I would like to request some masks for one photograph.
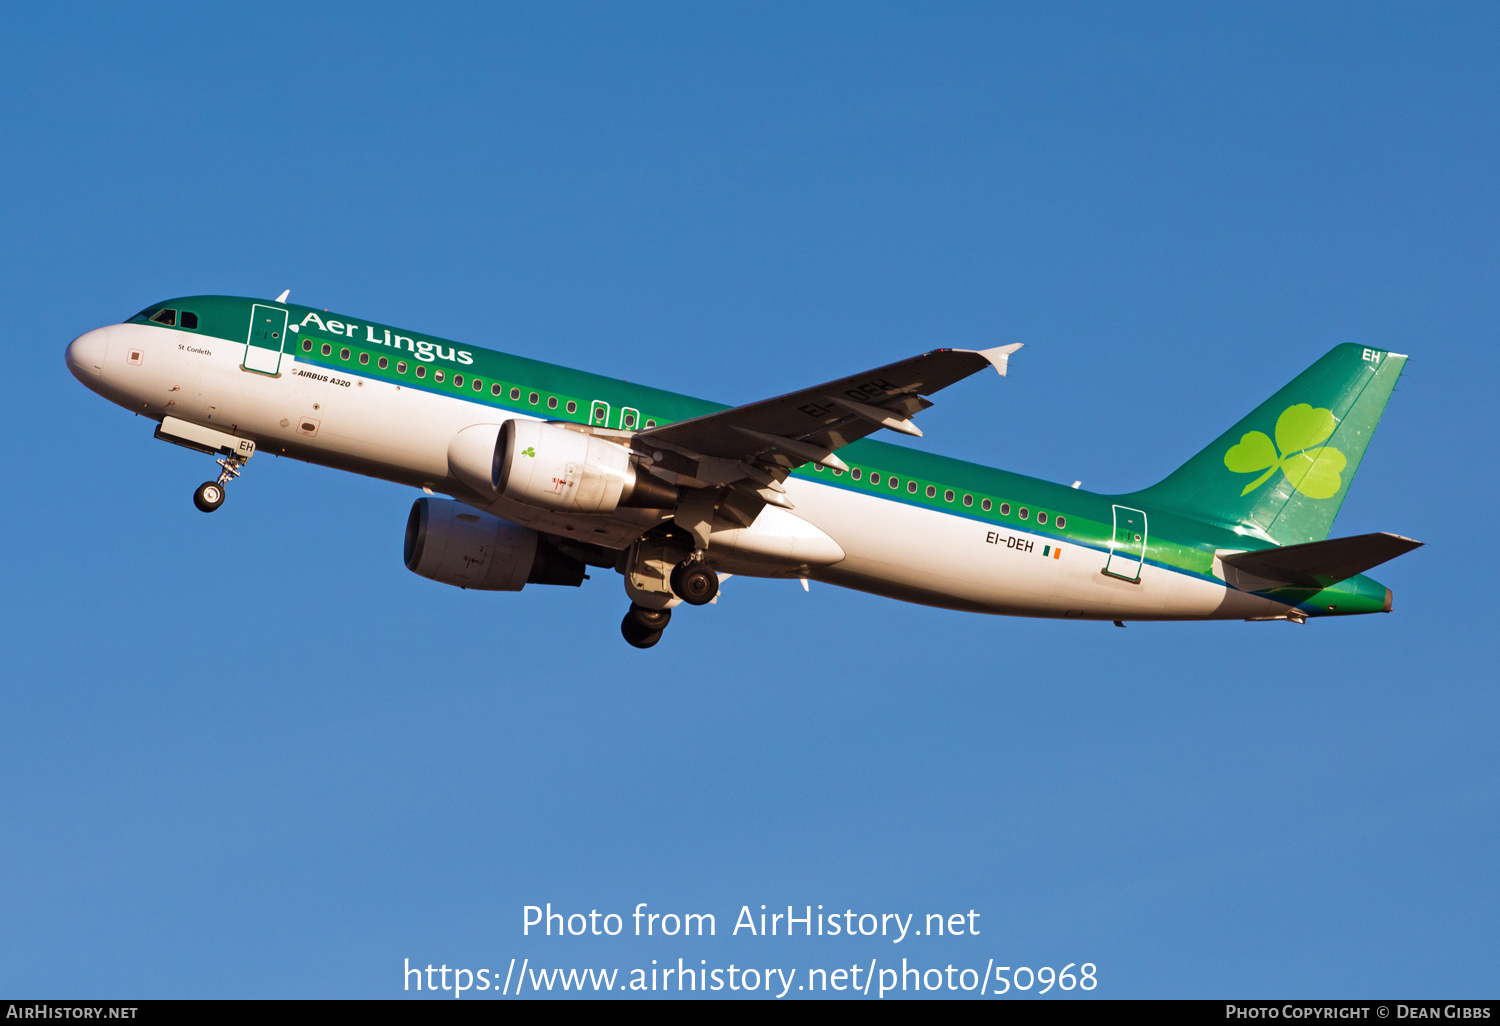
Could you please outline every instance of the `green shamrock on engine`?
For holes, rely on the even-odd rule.
[[[1246,495],[1263,484],[1280,468],[1296,490],[1311,498],[1326,499],[1338,494],[1342,484],[1341,473],[1348,462],[1342,452],[1331,446],[1320,446],[1333,434],[1338,422],[1329,410],[1303,403],[1289,407],[1279,416],[1275,428],[1275,443],[1261,431],[1248,432],[1225,453],[1224,462],[1227,468],[1236,473],[1265,472],[1245,487],[1241,494]]]
[[[536,453],[533,447],[528,447],[522,451],[522,455],[529,457],[535,457]]]

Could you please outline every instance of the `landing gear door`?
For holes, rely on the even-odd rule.
[[[285,341],[288,314],[285,309],[259,304],[253,304],[243,366],[247,370],[270,375],[278,375],[282,349]]]
[[[1146,515],[1143,511],[1115,505],[1113,509],[1114,527],[1110,551],[1103,572],[1107,575],[1134,582],[1139,581],[1148,537]]]

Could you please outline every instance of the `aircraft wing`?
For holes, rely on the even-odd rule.
[[[841,469],[845,466],[832,452],[883,427],[909,434],[922,435],[909,418],[933,404],[924,397],[991,366],[1005,376],[1008,358],[1021,343],[981,351],[948,349],[937,350],[828,383],[642,432],[640,442],[658,441],[676,449],[701,456],[752,463],[757,461],[787,470],[811,461]]]

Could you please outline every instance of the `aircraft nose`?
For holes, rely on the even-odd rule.
[[[66,349],[65,359],[70,370],[83,384],[90,385],[101,376],[109,342],[109,334],[106,329],[100,328],[89,331],[72,341]]]

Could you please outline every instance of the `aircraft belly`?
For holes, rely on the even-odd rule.
[[[1143,566],[1138,584],[1102,574],[1106,552],[1063,540],[1059,559],[1040,555],[1052,538],[799,479],[786,482],[798,515],[822,529],[844,548],[847,557],[836,565],[811,572],[813,579],[915,603],[962,610],[1010,615],[1091,619],[1213,619],[1273,615],[1284,610],[1282,604],[1149,563]]]
[[[985,542],[990,529],[980,522],[794,478],[787,483],[797,514],[820,528],[844,549],[847,557],[835,566],[812,573],[816,579],[923,604],[975,611],[1045,615],[1054,607],[1060,567],[1045,566],[1038,549],[1031,560],[1016,551]]]

